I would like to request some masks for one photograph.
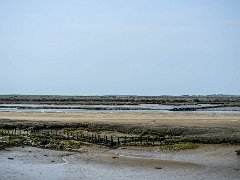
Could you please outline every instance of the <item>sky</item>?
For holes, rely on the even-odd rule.
[[[0,0],[0,94],[48,94],[71,95],[178,95],[186,94],[195,95],[218,94],[240,94],[240,0],[119,0],[26,0],[22,1],[16,0]]]

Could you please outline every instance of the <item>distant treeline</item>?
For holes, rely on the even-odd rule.
[[[215,96],[217,95],[209,96],[186,96],[188,95],[180,96],[116,96],[67,96],[45,95],[0,95],[0,104],[52,104],[57,105],[59,104],[64,105],[62,104],[71,105],[69,104],[76,105],[127,105],[150,104],[174,105],[184,105],[205,104],[222,104],[226,106],[240,106],[240,96]]]

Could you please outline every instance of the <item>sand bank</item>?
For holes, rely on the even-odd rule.
[[[0,112],[0,120],[27,121],[34,121],[51,122],[49,121],[60,122],[93,123],[107,123],[122,124],[145,125],[158,125],[181,126],[188,126],[211,127],[240,127],[240,114],[214,114],[182,113],[181,112],[175,113],[151,113],[117,112],[113,113],[107,112],[75,113],[63,113],[29,112]]]

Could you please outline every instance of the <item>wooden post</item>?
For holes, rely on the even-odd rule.
[[[156,144],[155,143],[154,140],[154,136],[152,140],[154,141],[152,141],[152,145]]]
[[[113,146],[113,137],[111,135],[111,146]]]
[[[101,142],[100,135],[98,135],[98,142],[100,145]]]
[[[106,145],[107,143],[107,141],[108,139],[106,134],[105,139]]]
[[[149,144],[149,136],[147,136],[147,147]]]
[[[95,136],[94,142],[97,143],[97,138],[95,133],[95,135],[94,138]]]
[[[118,146],[120,146],[120,140],[118,136]]]

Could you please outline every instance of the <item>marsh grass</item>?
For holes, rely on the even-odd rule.
[[[182,150],[187,150],[196,149],[200,146],[199,145],[194,143],[188,142],[179,142],[181,143],[176,143],[168,145],[165,145],[159,146],[159,150],[173,150],[177,151]]]
[[[23,144],[24,140],[24,138],[20,136],[16,135],[12,136],[1,136],[0,145],[0,149],[8,148],[12,147],[21,146]]]

